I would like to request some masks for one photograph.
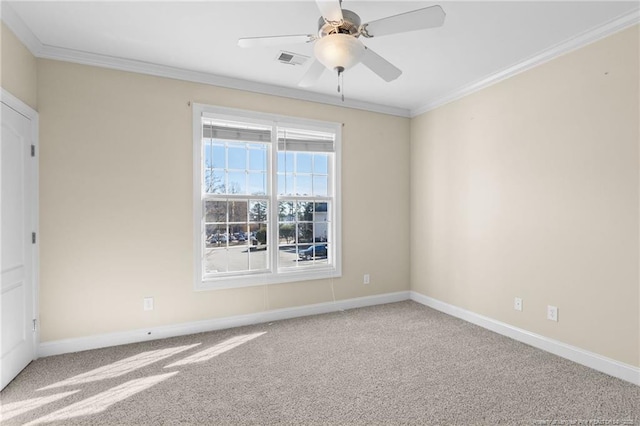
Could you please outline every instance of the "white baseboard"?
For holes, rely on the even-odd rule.
[[[442,312],[461,319],[497,333],[583,365],[593,369],[640,386],[640,368],[614,360],[580,348],[560,342],[496,320],[461,308],[421,294],[411,290],[410,299]]]
[[[41,343],[38,347],[38,356],[43,357],[165,338],[211,331],[319,314],[402,301],[410,299],[424,305],[524,343],[640,386],[640,368],[617,361],[516,327],[412,291],[404,291],[296,307],[273,310],[250,314],[149,328]]]
[[[94,349],[166,338],[230,328],[319,314],[409,300],[410,296],[410,291],[399,292],[363,297],[289,308],[279,309],[255,313],[215,319],[142,329],[47,342],[38,345],[38,357],[43,357]]]

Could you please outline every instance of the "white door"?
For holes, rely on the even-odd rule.
[[[35,230],[34,199],[35,184],[34,180],[36,163],[32,155],[32,120],[7,105],[3,96],[1,115],[1,172],[0,181],[1,193],[0,232],[1,236],[0,259],[1,278],[0,311],[1,322],[0,355],[0,390],[4,387],[35,358],[34,309],[34,267],[35,247],[32,234]]]

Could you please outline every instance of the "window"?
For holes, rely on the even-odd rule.
[[[304,120],[194,104],[194,228],[196,268],[196,289],[224,288],[334,277],[340,275],[340,206],[339,187],[340,124]]]

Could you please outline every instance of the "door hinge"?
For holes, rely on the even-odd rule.
[[[37,326],[37,319],[33,319],[32,322],[33,320],[33,327],[32,331],[35,332],[36,332]]]
[[[35,244],[36,242],[36,232],[32,232],[32,244]]]
[[[32,144],[31,147],[31,157],[35,157],[35,145]]]

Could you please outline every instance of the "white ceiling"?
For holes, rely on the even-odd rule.
[[[306,44],[267,48],[242,49],[237,46],[237,38],[268,35],[311,34],[316,32],[319,13],[314,1],[237,1],[96,1],[19,1],[3,2],[3,19],[23,40],[31,37],[30,46],[37,56],[71,60],[91,56],[93,62],[109,66],[136,61],[138,70],[153,64],[193,72],[200,76],[211,75],[214,83],[339,104],[336,76],[327,70],[317,85],[303,90],[297,86],[309,63],[302,66],[285,65],[275,60],[281,50],[312,56],[312,45]],[[639,5],[637,1],[620,2],[610,1],[463,2],[455,1],[366,1],[344,0],[342,6],[359,14],[363,23],[439,3],[446,12],[445,24],[439,28],[363,40],[367,46],[403,70],[401,77],[390,83],[385,82],[361,64],[345,72],[344,79],[346,105],[363,107],[380,105],[400,114],[410,115],[506,76],[637,22]]]

